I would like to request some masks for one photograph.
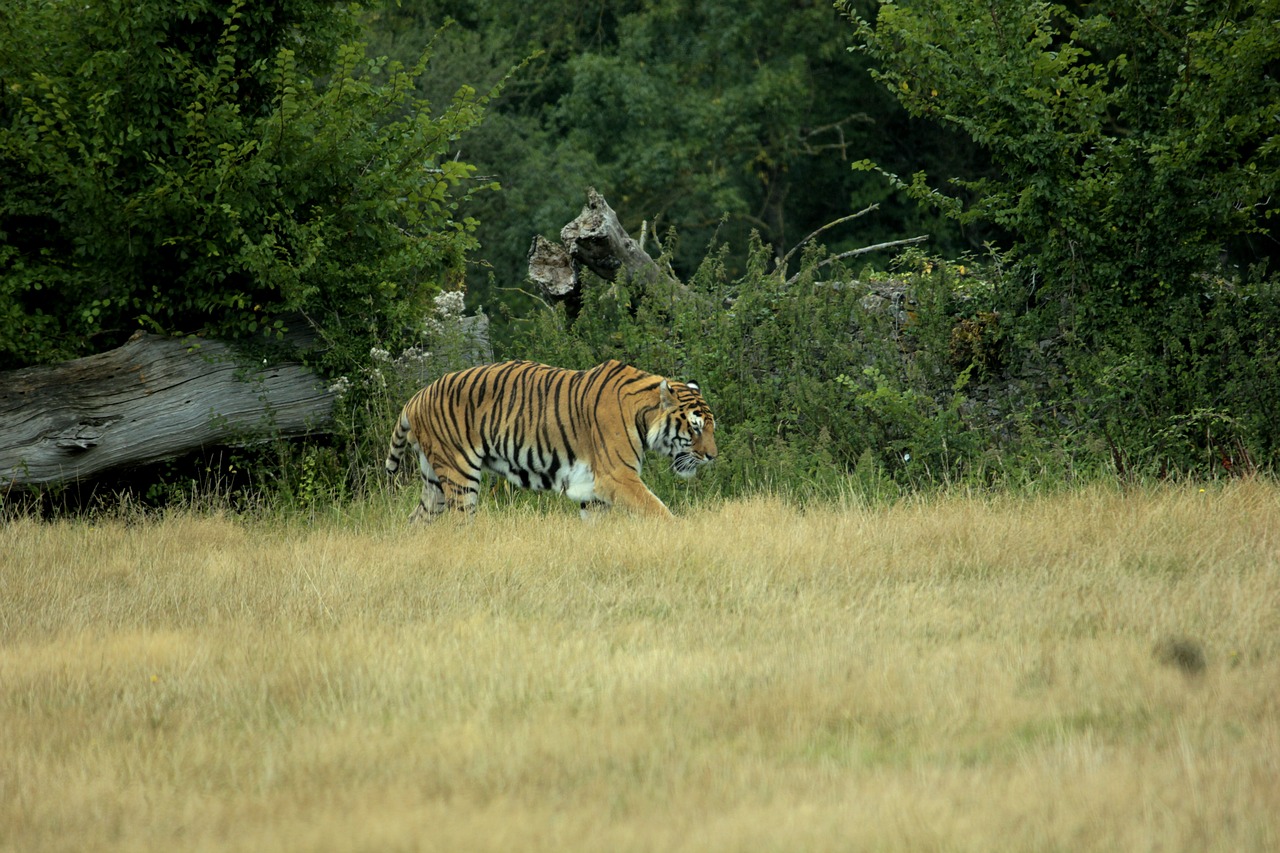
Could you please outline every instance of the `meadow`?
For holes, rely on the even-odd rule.
[[[474,520],[406,527],[412,490],[304,518],[185,511],[51,522],[16,516],[0,527],[0,851],[579,851],[991,851],[1259,851],[1280,849],[1280,486],[1263,480],[1126,489],[1101,485],[1045,495],[953,495],[870,505],[856,501],[805,506],[768,496],[682,507],[675,524],[612,515],[583,524],[566,504],[484,505]]]

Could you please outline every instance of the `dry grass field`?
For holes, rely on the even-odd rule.
[[[1100,487],[1045,497],[966,497],[804,509],[767,497],[692,509],[672,525],[612,515],[586,525],[561,504],[485,509],[473,520],[408,530],[407,506],[370,504],[317,520],[254,520],[197,512],[74,523],[11,519],[0,531],[0,849],[8,851],[823,851],[1267,851],[1280,849],[1280,487],[1260,481],[1126,491]]]

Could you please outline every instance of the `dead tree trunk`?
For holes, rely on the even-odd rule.
[[[298,363],[267,365],[253,361],[221,343],[192,337],[175,339],[139,332],[118,349],[57,365],[27,368],[0,374],[0,489],[85,479],[109,469],[156,462],[214,446],[239,446],[271,438],[324,432],[332,426],[335,397],[312,371]]]
[[[565,302],[571,316],[576,316],[581,298],[579,272],[584,267],[605,280],[616,281],[620,273],[641,291],[652,292],[656,288],[675,297],[689,297],[691,292],[666,265],[654,260],[623,228],[616,213],[594,188],[588,188],[586,204],[578,216],[561,230],[561,244],[554,243],[540,236],[535,237],[528,254],[528,275],[550,300]],[[874,204],[858,212],[828,223],[810,234],[788,253],[778,259],[775,273],[790,285],[800,277],[786,278],[787,263],[802,247],[827,230],[877,210],[879,206]],[[928,236],[917,236],[847,251],[820,261],[818,267],[863,254],[923,242]]]
[[[585,268],[607,281],[616,281],[620,273],[645,292],[661,286],[683,293],[686,288],[666,266],[654,260],[623,228],[614,210],[594,188],[588,188],[586,204],[579,215],[560,231],[561,243],[554,243],[540,236],[534,238],[528,257],[529,276],[551,300],[565,300],[571,314],[576,314],[580,301],[580,269]]]

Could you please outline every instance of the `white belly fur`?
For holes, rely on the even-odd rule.
[[[594,484],[594,477],[590,467],[586,462],[579,460],[557,474],[555,488],[572,500],[577,502],[588,501],[595,499]]]

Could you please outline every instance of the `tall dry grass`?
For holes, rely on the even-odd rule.
[[[590,525],[556,509],[483,510],[474,521],[407,530],[402,506],[364,506],[356,516],[279,523],[194,514],[90,523],[9,522],[0,532],[0,848],[7,850],[727,850],[1273,850],[1280,847],[1280,487],[1259,482],[1127,492],[1102,488],[1039,498],[956,497],[877,508],[853,506],[804,510],[767,497],[703,508],[670,525],[613,515]]]

